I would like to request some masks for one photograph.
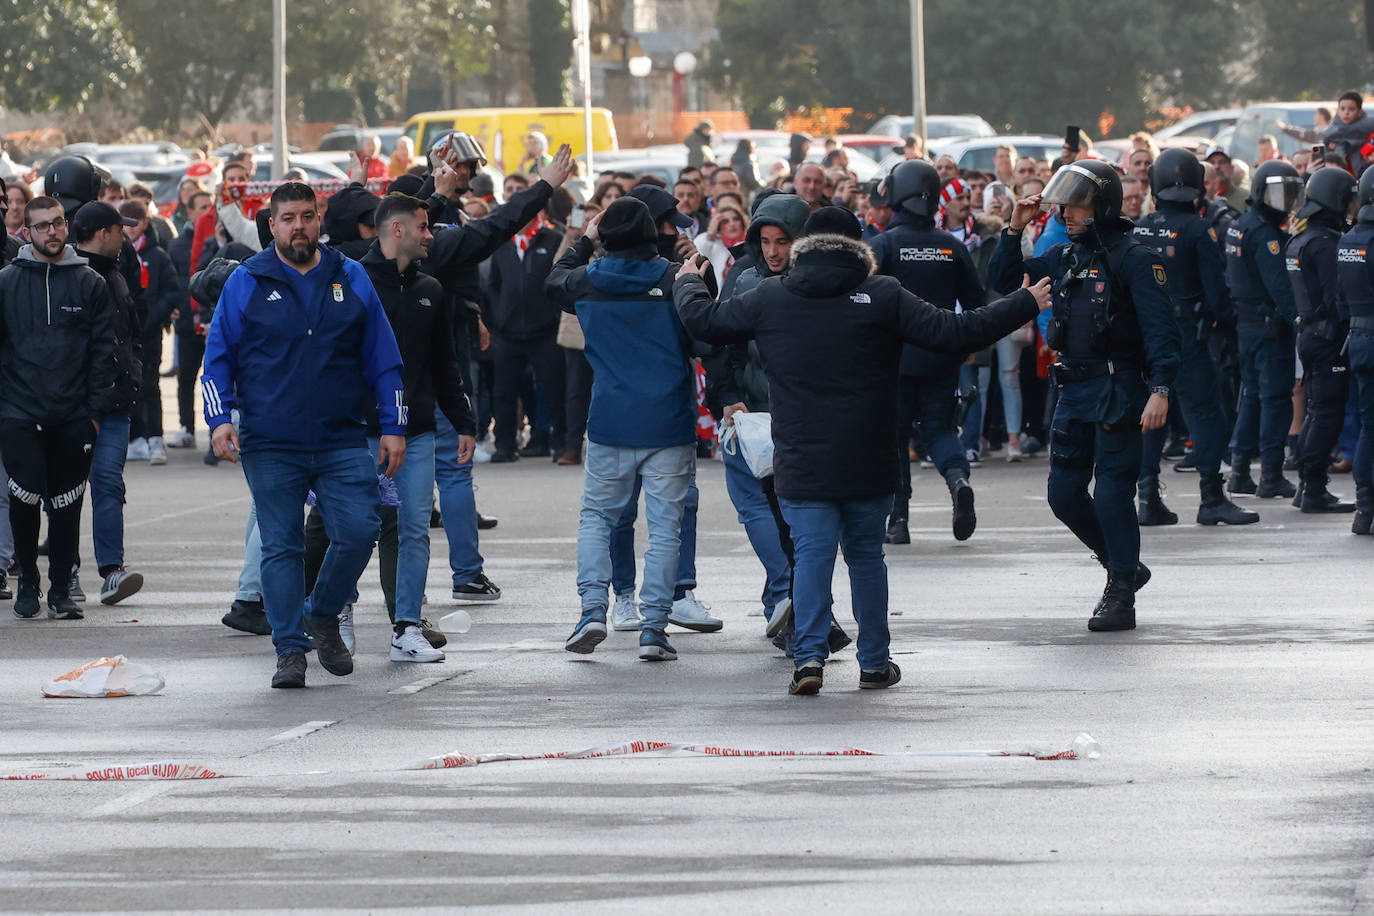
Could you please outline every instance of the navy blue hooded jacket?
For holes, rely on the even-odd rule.
[[[576,313],[586,340],[586,356],[595,371],[587,430],[589,439],[597,444],[631,448],[660,448],[693,444],[696,440],[696,395],[694,370],[688,356],[691,343],[674,307],[669,262],[662,258],[635,259],[607,256],[588,265],[594,244],[583,237],[556,262],[546,285],[547,293],[564,311]]]
[[[205,417],[211,430],[228,421],[231,408],[239,408],[241,447],[312,451],[365,446],[365,421],[358,407],[369,390],[376,396],[383,435],[405,435],[408,410],[404,402],[401,356],[388,318],[364,267],[322,244],[320,264],[304,276],[281,260],[274,245],[248,259],[226,280],[207,336],[202,381]]]

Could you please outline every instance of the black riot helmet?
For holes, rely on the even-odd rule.
[[[894,210],[901,208],[914,215],[933,219],[939,209],[939,200],[942,183],[940,176],[932,164],[922,159],[915,159],[902,162],[895,166],[880,188],[889,204]]]
[[[1204,166],[1191,151],[1180,148],[1172,148],[1163,151],[1150,168],[1150,185],[1152,195],[1162,201],[1192,204],[1205,195]]]
[[[1302,178],[1291,164],[1282,160],[1270,160],[1261,164],[1252,175],[1249,202],[1252,206],[1260,206],[1273,215],[1286,216],[1302,203],[1304,186]]]
[[[441,135],[431,148],[431,151],[446,141],[450,143],[450,148],[459,162],[468,162],[475,173],[478,168],[486,165],[488,161],[484,149],[479,141],[466,132],[460,131],[451,131]]]
[[[1361,221],[1374,221],[1374,169],[1366,168],[1359,179],[1357,199],[1360,207],[1356,218]],[[1318,171],[1324,171],[1324,168]]]
[[[1122,216],[1123,191],[1120,179],[1115,169],[1102,160],[1084,159],[1062,166],[1053,176],[1044,190],[1042,198],[1044,202],[1063,206],[1090,207],[1094,210],[1093,226],[1101,231],[1129,231],[1131,223]]]
[[[1305,201],[1294,215],[1300,218],[1311,218],[1322,212],[1328,213],[1342,223],[1350,221],[1358,204],[1356,180],[1353,175],[1338,166],[1320,168],[1308,177],[1305,188]]]
[[[96,200],[99,196],[101,177],[95,166],[83,155],[63,157],[51,163],[44,172],[43,180],[44,194],[57,200],[68,214],[86,203]]]

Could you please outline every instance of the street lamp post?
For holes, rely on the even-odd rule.
[[[584,135],[586,170],[588,174],[594,174],[593,128],[592,123],[590,44],[590,13],[589,0],[572,0],[572,15],[578,71],[583,97]]]
[[[923,24],[923,0],[909,0],[910,8],[913,104],[913,127],[912,132],[921,138],[922,148],[925,149],[926,131],[926,99]]]
[[[272,179],[280,180],[287,170],[287,138],[285,108],[286,83],[285,46],[285,0],[273,0],[273,76]]]

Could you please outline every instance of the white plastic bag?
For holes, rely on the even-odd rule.
[[[53,698],[87,698],[139,696],[160,692],[166,684],[161,676],[146,666],[130,661],[122,654],[112,657],[103,657],[57,677],[45,683],[42,688],[43,696]]]
[[[738,412],[732,415],[733,425],[721,424],[719,435],[722,447],[731,454],[739,453],[744,459],[751,472],[759,479],[772,476],[774,445],[771,434],[771,415],[766,412]]]

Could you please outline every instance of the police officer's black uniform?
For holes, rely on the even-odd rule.
[[[942,181],[932,165],[924,160],[911,160],[898,164],[885,183],[895,214],[888,228],[871,241],[878,262],[878,273],[896,278],[904,288],[941,309],[954,310],[956,302],[966,311],[982,306],[987,294],[966,246],[949,233],[934,227]],[[974,492],[969,482],[970,466],[959,442],[955,418],[959,371],[966,356],[952,356],[925,350],[908,344],[903,347],[900,369],[897,445],[902,481],[888,524],[888,543],[909,543],[907,523],[911,484],[908,444],[914,420],[926,452],[947,482],[953,505],[953,532],[956,540],[968,539],[976,527]]]
[[[1238,314],[1238,340],[1241,359],[1242,395],[1232,441],[1232,473],[1227,489],[1233,493],[1250,493],[1266,498],[1295,496],[1296,489],[1282,474],[1286,437],[1292,421],[1292,396],[1295,364],[1294,331],[1297,315],[1291,284],[1287,280],[1285,253],[1289,237],[1282,227],[1301,194],[1302,181],[1290,163],[1274,159],[1260,165],[1252,178],[1251,207],[1226,232],[1227,279]],[[1258,456],[1261,463],[1261,479],[1257,487],[1250,475],[1250,462]]]
[[[1136,239],[1154,249],[1163,258],[1181,341],[1180,365],[1174,388],[1193,440],[1193,466],[1198,470],[1201,500],[1196,519],[1199,524],[1245,525],[1259,521],[1259,515],[1237,508],[1226,496],[1220,468],[1230,429],[1221,406],[1218,371],[1207,342],[1215,325],[1234,325],[1234,313],[1224,281],[1225,264],[1216,236],[1196,210],[1205,192],[1203,165],[1186,149],[1165,150],[1151,168],[1151,187],[1157,209],[1139,220],[1133,231]],[[1162,503],[1159,485],[1160,461],[1167,431],[1163,428],[1144,434],[1144,457],[1138,486],[1140,503],[1138,517],[1141,526],[1176,524],[1177,516]]]
[[[1318,169],[1307,181],[1305,201],[1295,215],[1308,221],[1305,228],[1290,241],[1287,250],[1287,267],[1298,312],[1298,355],[1302,362],[1306,411],[1297,449],[1300,478],[1293,504],[1306,513],[1354,512],[1355,504],[1342,501],[1327,490],[1329,458],[1343,428],[1350,376],[1343,349],[1349,328],[1339,300],[1337,273],[1339,237],[1348,226],[1349,213],[1356,199],[1356,178],[1338,166]]]
[[[1234,429],[1241,388],[1236,325],[1234,320],[1228,324],[1218,326],[1209,334],[1207,346],[1217,368],[1221,403],[1226,429]],[[1212,231],[1223,254],[1224,265],[1224,242],[1227,230],[1242,214],[1223,197],[1205,199],[1201,215],[1208,227]],[[1234,314],[1234,302],[1228,290],[1228,296],[1231,300],[1231,310]]]
[[[1140,417],[1151,393],[1168,397],[1178,368],[1180,343],[1165,267],[1156,252],[1131,238],[1132,223],[1121,215],[1122,186],[1114,170],[1105,163],[1087,159],[1060,168],[1045,190],[1044,200],[1062,205],[1092,207],[1094,215],[1086,230],[1067,243],[1054,246],[1045,255],[1023,263],[1019,233],[1004,232],[989,268],[999,290],[1013,287],[1025,272],[1033,280],[1048,276],[1054,283],[1053,313],[1046,341],[1061,357],[1053,372],[1059,395],[1052,424],[1049,502],[1053,511],[1108,569],[1107,587],[1088,625],[1091,630],[1121,630],[1135,627],[1134,592],[1148,580],[1149,572],[1139,561],[1140,536],[1133,498],[1141,465],[1142,441]],[[1087,491],[1095,476],[1094,493]]]
[[[1358,186],[1359,209],[1355,226],[1340,238],[1337,253],[1337,270],[1340,293],[1338,303],[1345,311],[1349,324],[1347,351],[1350,368],[1356,382],[1361,430],[1352,465],[1352,475],[1356,485],[1356,511],[1352,524],[1352,532],[1368,536],[1374,523],[1374,169],[1366,169],[1361,176]]]

